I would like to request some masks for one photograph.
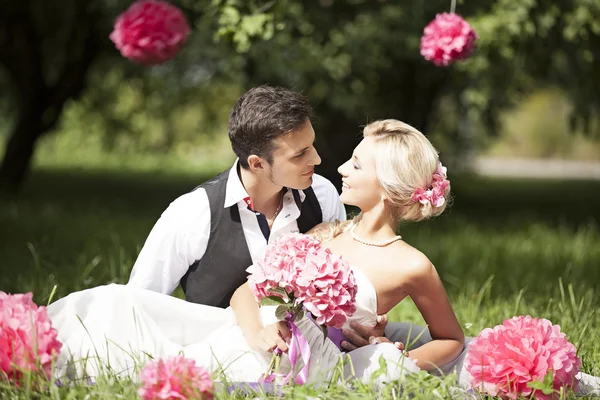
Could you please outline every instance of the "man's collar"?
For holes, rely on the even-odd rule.
[[[239,159],[236,160],[230,170],[226,186],[226,191],[225,195],[224,208],[228,208],[236,204],[241,201],[245,201],[247,205],[251,205],[252,203],[250,198],[241,181],[238,169],[242,167],[239,166]],[[301,202],[303,202],[306,196],[302,190],[298,190]]]
[[[224,208],[228,208],[239,202],[244,200],[249,197],[242,183],[238,172],[239,164],[239,159],[236,159],[233,166],[230,170],[226,186],[226,191],[225,195]]]

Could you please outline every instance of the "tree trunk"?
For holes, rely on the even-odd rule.
[[[19,115],[16,125],[8,141],[0,169],[0,192],[17,192],[30,167],[37,140],[56,126],[66,102],[81,95],[86,85],[86,78],[89,68],[101,49],[99,42],[95,39],[91,26],[98,16],[87,11],[85,2],[81,2],[77,11],[77,18],[71,19],[70,34],[64,42],[57,44],[51,56],[62,54],[64,60],[56,80],[50,84],[45,79],[44,66],[53,65],[50,59],[44,59],[43,35],[56,35],[55,31],[42,32],[37,20],[33,17],[32,4],[26,4],[9,10],[13,14],[1,15],[6,19],[0,21],[0,63],[7,69],[14,91],[14,101],[18,105]]]
[[[337,171],[338,167],[349,159],[354,149],[358,144],[362,138],[360,134],[361,130],[359,120],[348,117],[344,112],[330,108],[324,104],[319,107],[319,112],[320,118],[314,121],[318,139],[316,145],[318,151],[322,159],[322,164],[317,169],[319,174],[330,180],[336,187],[339,191],[341,188],[341,177]]]
[[[37,112],[37,116],[31,113],[23,114],[19,119],[10,137],[9,137],[0,169],[0,193],[16,193],[29,170],[31,163],[36,142],[43,132],[41,128],[41,112]]]

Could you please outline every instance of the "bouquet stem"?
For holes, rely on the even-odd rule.
[[[274,351],[269,364],[266,371],[262,376],[260,380],[268,383],[272,383],[278,375],[277,372],[279,368],[282,353],[280,349],[276,348]]]

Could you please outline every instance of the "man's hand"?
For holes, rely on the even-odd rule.
[[[384,337],[384,330],[388,322],[387,314],[377,316],[377,324],[372,328],[352,321],[350,325],[352,329],[344,329],[342,333],[346,338],[347,340],[342,341],[341,345],[345,350],[350,351],[363,346],[370,344],[369,340],[373,337],[378,338]]]
[[[399,350],[403,351],[405,347],[403,343],[399,342],[392,342],[384,336],[380,337],[375,337],[373,336],[369,338],[369,344],[391,343]]]
[[[291,338],[291,333],[284,321],[279,321],[279,322],[268,325],[247,340],[253,350],[260,350],[266,352],[272,352],[278,347],[282,352],[287,352],[288,348],[287,344]]]

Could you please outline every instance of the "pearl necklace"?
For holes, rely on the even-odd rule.
[[[394,242],[402,239],[402,237],[400,236],[396,236],[393,238],[385,242],[381,243],[374,243],[366,241],[360,238],[355,234],[354,230],[355,228],[358,224],[354,224],[356,225],[353,225],[350,231],[352,238],[356,241],[365,245],[373,246],[378,247],[384,247]]]

